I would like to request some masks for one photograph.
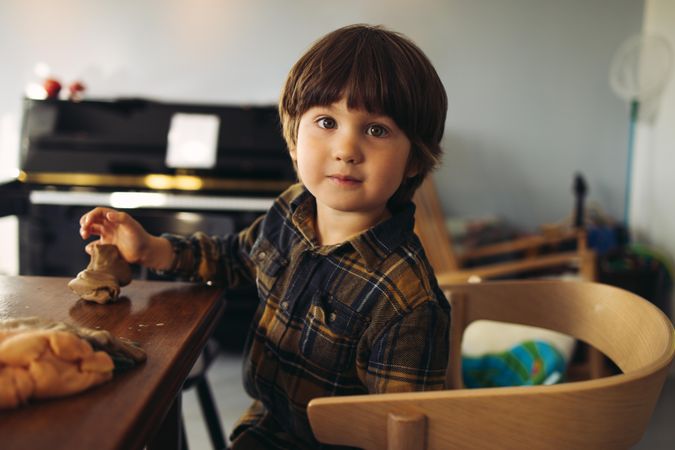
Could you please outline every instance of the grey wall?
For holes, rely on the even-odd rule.
[[[467,216],[500,215],[526,228],[560,219],[569,213],[572,205],[571,184],[574,171],[582,170],[590,182],[591,196],[616,217],[622,216],[628,116],[627,106],[610,92],[608,74],[612,53],[625,38],[641,28],[643,2],[638,0],[490,0],[347,1],[333,2],[256,0],[152,0],[140,1],[66,0],[46,2],[37,0],[3,0],[0,4],[0,166],[5,169],[14,164],[20,111],[20,98],[26,84],[37,79],[32,71],[37,62],[47,62],[56,76],[67,82],[79,77],[89,86],[90,97],[139,96],[168,100],[233,103],[274,103],[289,67],[314,39],[339,26],[356,22],[380,23],[407,34],[428,53],[445,83],[450,101],[445,143],[446,159],[436,178],[446,214]]]
[[[581,170],[589,180],[591,197],[610,213],[620,218],[623,213],[623,197],[628,117],[627,106],[614,96],[609,86],[608,75],[612,54],[627,34],[639,31],[642,1],[493,1],[465,2],[448,12],[451,32],[445,52],[434,50],[451,95],[451,116],[448,122],[446,146],[448,152],[445,166],[436,179],[443,188],[443,203],[448,214],[479,215],[491,212],[501,214],[518,224],[528,226],[556,220],[568,214],[572,206],[571,188],[574,171]]]

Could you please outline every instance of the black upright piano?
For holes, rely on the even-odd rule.
[[[129,212],[151,233],[167,232],[186,235],[199,230],[212,234],[224,234],[240,230],[268,208],[274,197],[295,181],[295,174],[282,137],[276,106],[248,106],[159,102],[145,99],[127,99],[70,101],[25,99],[20,145],[20,170],[17,179],[0,186],[0,215],[16,215],[19,220],[19,271],[23,275],[74,276],[88,264],[89,258],[83,250],[85,244],[78,235],[79,217],[94,206],[109,206]],[[190,161],[190,123],[205,124],[211,146],[204,161]],[[245,297],[256,294],[245,290],[228,294],[229,317],[236,317],[239,311],[243,318],[251,314],[254,303]],[[136,267],[136,277],[150,279],[158,276]],[[187,135],[183,142],[169,139],[179,131]],[[174,157],[181,144],[188,160]],[[173,146],[174,158],[170,157],[170,142]]]

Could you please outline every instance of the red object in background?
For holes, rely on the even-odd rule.
[[[74,81],[76,82],[71,83],[68,88],[69,92],[69,100],[77,100],[81,99],[86,88],[86,87],[83,83],[79,81]]]
[[[43,83],[43,87],[45,90],[48,99],[54,99],[58,98],[59,93],[61,89],[61,84],[58,80],[51,78],[46,78]]]

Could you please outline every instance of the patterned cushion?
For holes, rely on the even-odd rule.
[[[478,356],[462,356],[462,363],[463,380],[466,387],[470,388],[549,384],[553,384],[563,380],[567,362],[554,346],[547,342],[539,340],[528,340],[514,346],[507,351],[491,353]]]

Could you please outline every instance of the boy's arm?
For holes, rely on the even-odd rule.
[[[249,256],[252,247],[258,234],[264,215],[253,222],[250,226],[238,233],[224,236],[209,236],[199,231],[188,237],[166,234],[161,236],[169,245],[172,250],[171,263],[169,268],[159,272],[163,274],[177,275],[197,281],[211,282],[229,287],[237,286],[244,280],[251,282],[255,279],[254,268]]]
[[[172,263],[174,252],[170,241],[157,236],[150,236],[147,243],[146,256],[138,261],[141,265],[156,271],[165,271],[169,269]]]
[[[373,344],[365,375],[365,383],[369,393],[401,392],[443,389],[449,352],[449,316],[448,311],[435,302],[428,301],[423,303],[385,327]]]

